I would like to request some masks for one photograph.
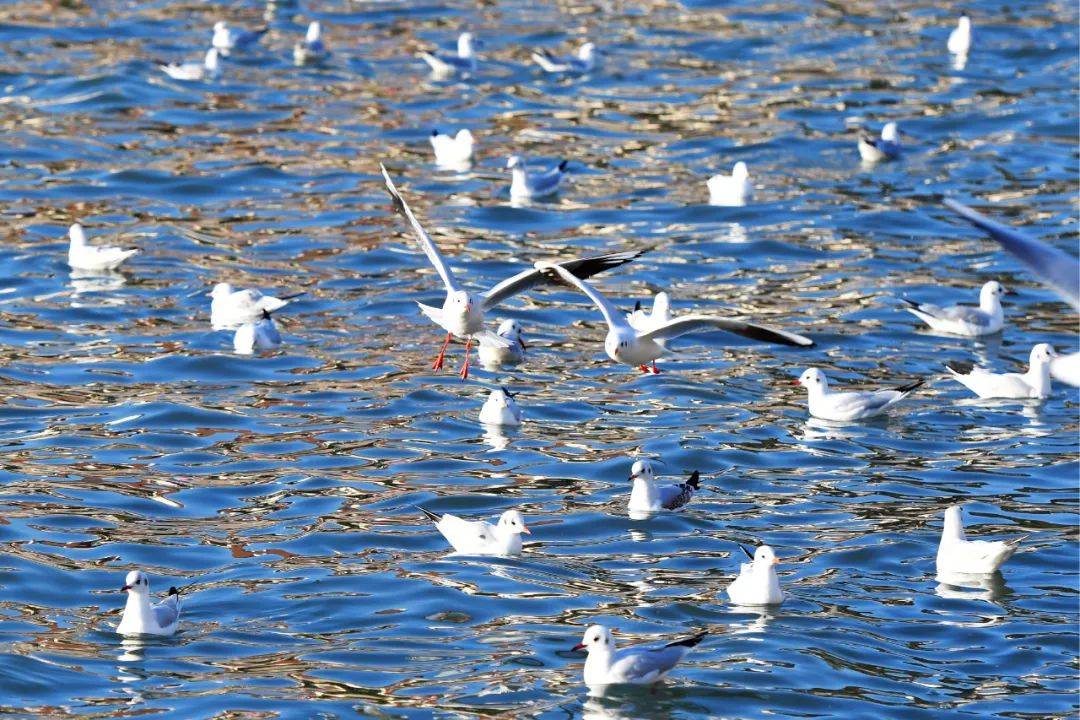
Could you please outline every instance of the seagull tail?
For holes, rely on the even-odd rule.
[[[560,162],[558,166],[558,170],[561,172],[565,172],[568,164],[568,160],[565,160],[565,159]]]
[[[688,485],[696,490],[700,488],[700,473],[698,470],[694,470],[685,484]]]
[[[432,521],[437,524],[441,521],[441,517],[438,515],[428,510],[421,506],[416,507],[427,516]]]
[[[688,638],[676,641],[665,645],[665,647],[681,647],[692,648],[698,645],[708,634],[707,632],[703,632]]]

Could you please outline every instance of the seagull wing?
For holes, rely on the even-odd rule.
[[[640,336],[645,339],[657,341],[670,340],[686,334],[699,331],[720,329],[752,339],[792,346],[809,347],[814,345],[814,341],[798,334],[734,319],[697,315],[690,315],[671,320]]]
[[[178,619],[180,609],[177,595],[171,595],[153,607],[156,623],[161,628],[167,628],[175,624]]]
[[[386,187],[393,201],[395,210],[404,216],[410,224],[423,250],[443,281],[449,292],[455,292],[461,290],[461,286],[457,282],[451,270],[435,244],[420,224],[405,201],[396,188],[385,167],[380,163]]]
[[[511,297],[548,281],[543,271],[536,268],[530,268],[499,283],[483,294],[482,307],[488,310]],[[578,278],[587,278],[634,260],[646,251],[614,252],[592,257],[570,260],[558,264]]]
[[[539,263],[540,269],[555,271],[565,283],[577,288],[591,299],[601,311],[610,329],[623,328],[629,329],[629,326],[622,312],[616,308],[602,295],[583,280],[576,277],[573,273],[561,266],[548,263]]]

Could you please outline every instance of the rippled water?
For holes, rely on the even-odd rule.
[[[940,380],[888,419],[845,427],[808,422],[802,394],[788,382],[811,363],[843,382],[876,384],[937,375],[947,357],[1015,368],[1037,341],[1076,351],[1076,316],[1017,265],[939,206],[944,195],[965,199],[1043,239],[1076,250],[1078,13],[1075,3],[971,2],[976,48],[963,71],[951,68],[944,41],[960,9],[928,3],[648,3],[452,5],[338,2],[312,7],[75,3],[6,5],[0,23],[4,283],[0,287],[4,454],[0,508],[0,711],[42,717],[429,717],[1074,717],[1077,710],[1077,394],[1060,386],[1043,405],[973,402],[961,386]],[[657,378],[612,365],[603,355],[600,316],[566,288],[536,292],[502,309],[524,325],[532,346],[526,366],[504,374],[477,369],[468,383],[427,369],[441,339],[414,304],[441,300],[440,283],[389,206],[376,174],[383,159],[447,255],[480,288],[539,258],[612,248],[653,248],[639,261],[597,281],[624,308],[666,287],[678,311],[734,309],[814,336],[813,351],[769,347],[710,334],[683,341]],[[568,651],[589,622],[609,623],[626,642],[709,629],[711,636],[661,688],[589,698],[580,684],[582,658]],[[943,509],[964,500],[980,536],[1031,535],[1001,577],[984,590],[939,586],[932,565]],[[232,356],[230,334],[210,331],[206,291],[216,281],[308,294],[279,316],[287,345],[254,359]],[[896,294],[941,302],[992,277],[1018,288],[1004,336],[983,342],[933,336],[895,305]],[[447,559],[446,546],[415,507],[480,516],[520,507],[535,530],[521,560]],[[124,598],[114,590],[133,566],[150,572],[154,590],[187,585],[182,630],[176,637],[123,645],[113,632]],[[668,476],[700,468],[710,486],[685,513],[632,522],[625,516],[630,455],[662,456]],[[187,85],[163,78],[152,61],[200,58],[216,18],[257,26],[266,11],[272,27],[259,51],[229,60],[221,82]],[[775,545],[789,601],[764,615],[731,608],[721,593],[742,559],[735,542]],[[503,163],[510,152],[571,161],[572,178],[558,201],[511,208]],[[143,247],[120,279],[72,278],[65,264],[65,226],[81,218],[92,237]],[[452,40],[466,26],[486,42],[481,70],[469,81],[432,82],[413,52]],[[581,79],[548,80],[527,64],[529,45],[566,50],[587,35],[604,50],[603,69]],[[431,127],[475,132],[481,162],[465,176],[434,170],[426,140]],[[855,136],[892,118],[910,134],[906,159],[869,170],[858,163]],[[757,201],[741,210],[708,207],[704,179],[740,159],[751,165]],[[527,424],[501,439],[475,421],[487,388],[501,382],[519,389]],[[322,68],[293,68],[290,47],[310,18],[322,19],[334,57]]]

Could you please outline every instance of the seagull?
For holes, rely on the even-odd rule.
[[[584,74],[594,70],[596,57],[595,48],[593,42],[586,42],[579,47],[576,55],[564,58],[556,57],[545,49],[540,49],[533,52],[531,57],[546,73],[563,73]]]
[[[512,180],[510,192],[512,200],[537,199],[552,196],[558,192],[568,161],[564,160],[554,167],[542,172],[536,173],[530,173],[524,160],[516,155],[508,157],[507,166],[512,172]]]
[[[436,129],[431,132],[430,140],[436,159],[436,164],[442,167],[452,169],[461,169],[470,167],[473,153],[474,141],[472,133],[467,129],[462,128],[455,136],[442,134]]]
[[[753,554],[746,547],[738,545],[750,561],[741,564],[739,576],[725,589],[732,603],[745,606],[778,605],[784,601],[785,596],[780,586],[775,567],[779,562],[771,547],[766,545],[759,546]]]
[[[521,424],[522,414],[520,409],[514,399],[514,395],[504,388],[499,388],[492,391],[482,407],[479,416],[480,422],[486,425],[503,426],[517,426]]]
[[[922,379],[888,390],[858,392],[830,392],[825,374],[817,368],[809,368],[793,383],[807,388],[809,413],[814,417],[834,421],[848,421],[869,418],[880,415],[925,383]]]
[[[495,333],[510,343],[508,347],[481,344],[478,350],[479,359],[484,367],[490,369],[496,369],[500,367],[518,365],[524,361],[527,347],[521,335],[521,328],[516,320],[509,319],[502,322]]]
[[[991,574],[998,570],[1016,551],[1026,536],[1007,541],[968,541],[965,535],[960,505],[948,507],[945,512],[943,530],[936,558],[937,574]]]
[[[507,510],[500,517],[496,526],[484,521],[469,521],[451,514],[438,515],[421,507],[421,511],[434,522],[436,527],[458,554],[477,556],[506,556],[522,554],[522,534],[531,534],[520,512],[516,510]]]
[[[710,196],[710,204],[716,206],[726,206],[730,207],[745,206],[752,196],[753,188],[749,178],[748,168],[745,162],[739,161],[734,166],[731,175],[716,174],[708,179],[707,184]]]
[[[664,678],[683,658],[690,650],[701,642],[708,633],[703,632],[692,637],[655,647],[635,646],[617,650],[611,632],[602,625],[592,625],[585,632],[582,642],[572,647],[573,651],[586,650],[588,654],[584,669],[584,683],[589,687],[619,684],[631,684],[640,685],[651,684]]]
[[[988,281],[981,287],[979,307],[960,305],[941,307],[927,303],[920,303],[904,298],[900,300],[907,305],[905,309],[918,317],[936,331],[966,337],[976,337],[1000,332],[1004,324],[1004,315],[1000,299],[1007,291],[998,281]]]
[[[971,22],[969,16],[963,15],[958,20],[957,27],[950,33],[947,44],[948,51],[954,55],[961,56],[965,56],[968,54],[972,40]]]
[[[858,142],[858,148],[862,160],[868,163],[876,163],[881,161],[897,159],[901,153],[898,125],[894,122],[889,122],[882,128],[880,140],[866,134],[861,135]]]
[[[124,585],[120,590],[128,593],[126,605],[120,622],[116,629],[117,634],[128,635],[141,634],[171,636],[177,631],[180,610],[179,591],[174,587],[170,587],[167,597],[159,603],[152,606],[150,600],[149,580],[141,570],[133,570],[127,574]]]
[[[315,64],[324,60],[328,57],[329,53],[322,40],[322,29],[319,21],[312,21],[308,26],[304,40],[298,42],[294,45],[293,52],[294,64],[298,66],[309,64]]]
[[[217,21],[213,27],[212,47],[216,49],[224,56],[228,56],[234,50],[243,50],[255,45],[268,30],[265,26],[255,31],[230,28],[225,21]]]
[[[251,355],[257,350],[268,350],[276,348],[282,344],[282,339],[269,311],[263,310],[262,316],[259,320],[246,322],[238,327],[234,336],[234,351],[238,354]]]
[[[107,272],[115,270],[126,260],[140,251],[133,248],[126,249],[108,246],[94,246],[88,245],[83,227],[78,223],[73,223],[69,229],[69,237],[68,264],[74,270],[97,272]]]
[[[203,62],[196,62],[159,64],[161,70],[175,80],[188,81],[200,81],[206,79],[214,79],[220,76],[221,70],[219,59],[219,50],[212,48],[206,52]]]
[[[689,315],[674,319],[647,332],[639,332],[627,321],[626,316],[590,285],[572,274],[563,267],[540,261],[534,266],[546,273],[553,273],[565,283],[578,289],[591,299],[603,314],[609,328],[605,341],[605,351],[612,360],[626,365],[639,367],[643,373],[659,373],[654,361],[666,351],[661,341],[670,340],[695,331],[720,329],[751,338],[779,344],[807,347],[815,345],[813,341],[800,335],[738,320],[702,315]]]
[[[427,63],[436,76],[447,76],[459,72],[471,72],[477,69],[477,60],[474,50],[474,38],[472,33],[466,32],[459,35],[456,55],[436,54],[425,52],[419,53],[419,57]]]
[[[306,294],[302,292],[284,296],[280,298],[263,294],[257,289],[234,290],[229,283],[222,282],[215,285],[212,291],[209,295],[212,299],[211,306],[211,323],[214,329],[231,329],[246,323],[255,323],[264,319],[264,313],[272,313],[287,305],[291,300]]]
[[[1080,352],[1070,353],[1070,354],[1056,356],[1051,360],[1050,369],[1050,374],[1053,379],[1064,383],[1074,387],[1080,387]]]
[[[699,488],[700,474],[696,469],[685,483],[657,486],[652,465],[648,460],[638,460],[633,464],[629,478],[633,483],[627,510],[633,513],[652,513],[664,510],[675,510],[687,505]]]
[[[947,362],[946,367],[953,377],[983,399],[999,398],[1018,399],[1045,399],[1050,395],[1051,385],[1051,364],[1056,354],[1049,344],[1041,343],[1034,346],[1030,353],[1029,368],[1025,374],[1014,373],[998,374],[965,363]]]
[[[446,349],[455,335],[466,340],[466,357],[460,374],[462,379],[468,378],[469,354],[473,342],[488,343],[503,347],[511,345],[510,341],[483,328],[484,313],[509,298],[546,281],[545,274],[534,268],[523,271],[503,281],[481,294],[475,295],[462,288],[435,244],[417,220],[409,207],[394,185],[385,167],[380,164],[387,189],[391,196],[396,210],[409,222],[421,247],[442,279],[446,289],[446,297],[441,309],[417,303],[424,314],[448,333],[441,350],[432,366],[432,370],[440,370],[444,364]],[[645,252],[645,250],[609,253],[592,257],[575,259],[562,262],[556,267],[565,268],[568,273],[586,278],[631,261]]]

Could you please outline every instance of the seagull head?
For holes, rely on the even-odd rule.
[[[452,306],[462,314],[472,314],[474,306],[473,300],[470,294],[464,290],[459,290],[451,293],[449,298]]]
[[[498,335],[511,341],[518,343],[522,350],[526,349],[526,345],[521,336],[522,332],[521,328],[517,321],[512,319],[509,319],[502,322],[499,326],[497,330]]]
[[[222,282],[215,285],[212,291],[209,295],[212,298],[217,299],[230,296],[233,292],[232,287],[229,283]]]
[[[595,45],[591,42],[586,42],[579,47],[577,55],[580,60],[587,63],[593,59],[595,55]]]
[[[640,479],[648,481],[654,480],[654,471],[650,461],[646,460],[638,460],[633,465],[628,480],[635,481]]]
[[[968,15],[964,14],[959,18],[958,23],[958,28],[962,31],[970,31],[971,25],[971,21]]]
[[[780,563],[771,547],[766,545],[762,545],[755,550],[753,561],[755,565],[772,566]]]
[[[125,583],[121,590],[134,594],[149,594],[149,581],[145,574],[138,570],[133,570],[128,573],[125,579]]]
[[[594,651],[607,652],[612,652],[614,649],[614,641],[609,630],[601,625],[592,625],[586,630],[581,642],[573,647],[571,651],[584,650],[590,653]]]
[[[962,509],[962,505],[953,505],[946,509],[944,516],[944,527],[943,529],[946,534],[954,534],[958,532],[963,533]]]
[[[221,33],[227,31],[228,27],[226,22],[220,20],[214,23],[213,28],[214,33]]]
[[[1046,343],[1041,343],[1034,346],[1031,351],[1029,361],[1031,366],[1039,366],[1049,364],[1052,359],[1057,356],[1052,346]]]
[[[515,510],[508,510],[501,515],[497,526],[512,534],[531,534],[531,532],[526,526],[523,517],[519,511]]]
[[[666,318],[670,311],[670,298],[666,292],[661,291],[656,294],[653,301],[652,315],[658,318]]]
[[[471,147],[474,142],[474,138],[470,130],[464,128],[459,130],[455,137],[455,141],[458,143],[465,144]]]
[[[469,32],[463,32],[458,39],[458,56],[461,58],[471,58],[474,52],[474,45],[479,45],[474,40],[473,34]]]
[[[883,128],[881,134],[881,139],[890,142],[899,142],[899,132],[897,123],[893,122],[888,122]]]
[[[980,291],[980,305],[983,309],[992,308],[995,304],[1000,302],[1001,297],[1009,292],[997,281],[992,281],[985,282]]]
[[[305,41],[309,44],[317,43],[321,37],[321,25],[319,21],[312,21],[309,25],[306,32]]]
[[[69,229],[69,236],[71,245],[77,247],[86,245],[86,237],[83,227],[78,223],[73,223]]]
[[[499,408],[509,408],[515,405],[512,394],[504,388],[501,387],[496,389],[492,390],[488,398],[487,403]]]
[[[513,155],[508,158],[506,168],[512,170],[518,168],[524,169],[525,163],[518,155]]]
[[[828,389],[828,383],[824,373],[820,370],[816,368],[807,368],[799,378],[793,381],[793,384],[803,386],[807,388],[809,392],[822,392]]]
[[[739,161],[733,166],[732,177],[736,179],[747,179],[749,176],[748,167],[745,162]]]

